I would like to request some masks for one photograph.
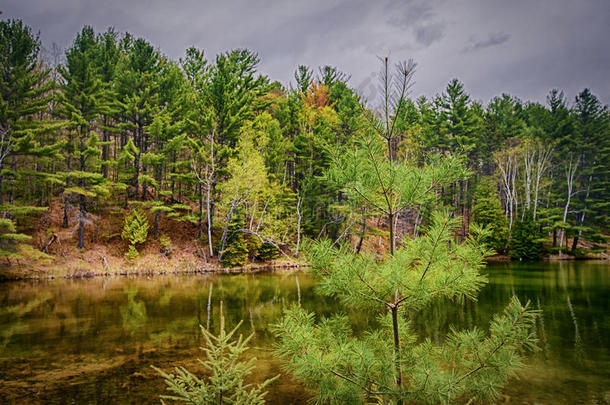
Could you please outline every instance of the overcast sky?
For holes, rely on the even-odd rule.
[[[610,0],[297,0],[227,0],[215,2],[198,0],[3,0],[0,9],[3,18],[19,18],[40,33],[44,45],[49,49],[53,42],[66,49],[83,25],[92,25],[97,32],[112,26],[119,32],[128,31],[147,40],[171,58],[179,59],[188,47],[195,46],[204,50],[211,60],[219,51],[247,47],[261,56],[260,71],[285,84],[290,85],[296,65],[305,64],[315,69],[324,64],[332,65],[351,75],[349,84],[365,95],[371,96],[370,82],[380,66],[378,57],[388,55],[395,62],[412,57],[418,64],[412,96],[433,96],[441,92],[451,78],[460,78],[473,99],[487,103],[493,97],[506,92],[523,99],[543,102],[552,88],[563,89],[570,102],[582,88],[588,87],[606,104],[610,103]]]

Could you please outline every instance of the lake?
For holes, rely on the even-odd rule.
[[[221,299],[228,328],[243,320],[242,334],[255,333],[247,355],[258,358],[253,382],[281,373],[282,377],[270,387],[267,404],[307,403],[308,392],[285,373],[273,351],[274,338],[269,327],[281,317],[283,308],[298,303],[322,316],[341,311],[348,313],[356,329],[362,330],[374,324],[374,318],[347,311],[333,300],[315,293],[315,280],[303,271],[271,274],[219,276],[190,275],[125,278],[8,282],[0,284],[0,403],[45,403],[62,404],[85,403],[159,403],[158,395],[164,392],[164,382],[149,365],[154,365],[167,370],[178,364],[194,371],[201,370],[196,359],[204,356],[199,347],[204,343],[198,325],[208,325],[217,332]],[[520,372],[521,379],[512,381],[504,391],[506,397],[500,400],[521,404],[609,404],[610,398],[610,262],[592,261],[491,264],[485,269],[490,283],[481,291],[478,302],[453,303],[445,301],[435,302],[413,320],[422,335],[440,343],[450,326],[486,328],[493,314],[503,309],[513,294],[544,311],[536,327],[541,350],[530,356],[527,368]]]

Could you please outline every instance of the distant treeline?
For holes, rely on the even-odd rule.
[[[257,71],[259,56],[246,49],[227,51],[208,61],[202,50],[191,48],[177,61],[170,60],[144,39],[109,30],[100,34],[85,26],[65,52],[42,59],[40,39],[19,20],[0,21],[0,93],[0,212],[0,255],[10,259],[23,253],[18,248],[28,239],[25,219],[34,215],[44,218],[46,242],[36,248],[45,250],[56,225],[44,217],[54,202],[61,204],[64,214],[58,226],[75,227],[75,245],[88,249],[87,233],[105,213],[136,206],[150,221],[150,237],[161,237],[160,223],[186,222],[204,252],[228,265],[240,265],[253,258],[268,259],[283,253],[297,254],[305,237],[349,240],[358,251],[367,239],[387,249],[388,223],[373,220],[365,209],[346,209],[351,202],[326,173],[332,153],[355,142],[362,132],[385,122],[394,122],[392,143],[387,152],[393,160],[409,160],[420,166],[439,155],[461,155],[469,175],[443,189],[433,203],[403,211],[394,219],[397,243],[423,230],[432,210],[444,205],[463,218],[458,240],[467,237],[472,221],[493,229],[489,243],[498,251],[519,258],[536,258],[543,248],[565,254],[579,254],[582,245],[592,248],[605,241],[610,199],[610,116],[607,107],[587,88],[569,102],[560,90],[551,90],[544,105],[503,94],[484,105],[471,100],[462,83],[453,79],[438,97],[412,100],[407,91],[380,101],[393,104],[396,117],[391,121],[377,112],[374,104],[363,104],[348,82],[347,75],[328,65],[315,70],[303,65],[296,68],[293,87],[287,88]],[[381,85],[391,89],[393,84],[387,81]]]

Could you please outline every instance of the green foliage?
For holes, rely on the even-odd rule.
[[[29,241],[31,237],[27,235],[16,232],[16,228],[14,223],[11,219],[3,218],[0,221],[0,258],[5,258],[10,261],[10,259],[18,259],[22,258],[19,247],[21,242]]]
[[[161,235],[159,239],[160,245],[161,245],[160,249],[160,253],[167,257],[171,256],[171,254],[173,249],[172,242],[170,237],[166,235]]]
[[[280,342],[278,353],[288,359],[288,367],[295,376],[316,392],[315,402],[332,404],[403,403],[452,404],[469,398],[487,403],[498,397],[499,391],[523,364],[522,352],[535,349],[536,340],[530,329],[538,314],[528,303],[524,307],[515,296],[501,315],[494,316],[488,334],[478,329],[461,332],[452,330],[442,346],[427,339],[420,343],[416,343],[418,333],[408,326],[400,331],[401,348],[400,364],[403,368],[403,377],[406,381],[401,388],[396,387],[392,370],[394,366],[394,354],[390,343],[392,339],[392,321],[388,315],[379,315],[380,328],[359,337],[353,334],[347,316],[338,315],[315,322],[314,315],[296,306],[287,310],[281,323],[275,326]]]
[[[488,401],[497,398],[500,389],[522,364],[523,351],[536,347],[532,328],[537,314],[527,303],[524,307],[515,296],[502,314],[495,317],[487,333],[477,329],[469,331],[452,331],[443,344],[422,340],[406,320],[405,314],[425,310],[432,301],[444,298],[459,302],[465,299],[475,299],[486,278],[479,272],[484,266],[483,258],[488,252],[482,248],[479,240],[470,239],[460,244],[449,243],[460,219],[449,219],[442,213],[436,213],[424,236],[410,241],[393,256],[381,261],[371,255],[353,253],[347,246],[337,250],[327,241],[315,242],[308,247],[307,252],[313,271],[320,279],[319,292],[340,300],[352,310],[366,310],[378,315],[379,328],[360,336],[354,334],[346,316],[338,315],[315,322],[314,315],[299,308],[288,309],[283,319],[274,329],[279,341],[278,352],[287,362],[288,369],[316,393],[316,401],[323,403],[365,403],[372,398],[382,402],[399,403],[454,403],[460,398]]]
[[[138,252],[134,245],[141,244],[146,242],[148,235],[149,224],[145,212],[135,206],[130,213],[130,214],[125,217],[123,230],[121,234],[122,239],[130,241],[129,251],[125,254],[127,258],[132,260],[138,257]]]
[[[475,202],[473,209],[473,220],[480,225],[488,227],[491,231],[487,239],[483,241],[496,251],[501,253],[505,250],[508,240],[508,224],[499,200],[496,188],[490,180],[483,180],[478,184],[474,194]]]
[[[271,244],[272,243],[265,242],[263,243],[262,243],[260,247],[258,247],[257,253],[257,257],[262,261],[268,261],[273,260],[279,257],[279,253],[276,247]]]
[[[485,105],[475,102],[458,79],[451,80],[440,95],[432,99],[409,99],[414,63],[399,63],[394,74],[387,59],[381,82],[387,86],[376,105],[365,105],[348,83],[348,76],[328,65],[317,72],[303,64],[295,71],[295,88],[288,89],[258,72],[259,56],[245,49],[230,50],[207,60],[203,51],[190,47],[182,60],[172,61],[144,39],[110,30],[99,34],[86,25],[77,34],[55,71],[40,57],[41,43],[34,30],[18,20],[1,20],[0,25],[0,193],[3,217],[17,219],[17,207],[47,206],[59,197],[64,209],[62,226],[66,228],[78,221],[78,247],[84,248],[84,228],[109,207],[140,200],[153,216],[155,237],[167,219],[180,222],[181,229],[191,228],[194,237],[210,234],[210,251],[227,237],[224,227],[232,206],[242,210],[248,231],[298,252],[302,237],[365,238],[378,234],[385,249],[387,239],[400,243],[406,229],[418,233],[433,207],[448,206],[465,218],[457,239],[465,239],[470,218],[493,231],[485,242],[498,251],[505,249],[508,228],[529,209],[546,236],[559,229],[557,243],[571,239],[572,247],[561,246],[563,252],[591,251],[591,243],[602,243],[609,223],[610,113],[589,88],[580,92],[571,104],[559,90],[552,90],[545,105],[524,101],[505,93]],[[364,213],[380,223],[355,227]],[[238,249],[236,263],[243,263],[243,249],[229,243],[228,252]],[[250,257],[255,257],[256,240],[250,236]],[[570,181],[565,177],[570,165],[574,170]],[[490,179],[504,170],[507,176]]]
[[[135,247],[134,245],[130,245],[127,252],[125,253],[125,257],[128,261],[132,261],[136,260],[139,256],[139,252],[138,251]]]
[[[255,366],[256,358],[250,358],[247,362],[240,361],[240,357],[248,349],[247,345],[253,336],[253,333],[244,339],[241,334],[236,339],[235,336],[243,321],[240,321],[229,333],[225,329],[225,323],[221,301],[220,332],[217,336],[200,326],[207,347],[201,349],[206,353],[206,360],[201,362],[210,373],[209,377],[205,379],[201,378],[182,367],[175,367],[175,374],[167,373],[153,366],[156,371],[164,378],[167,388],[171,395],[161,395],[161,398],[185,403],[202,405],[215,404],[229,404],[260,405],[265,403],[264,398],[267,394],[265,388],[279,377],[279,375],[269,379],[258,385],[246,384],[243,380],[250,375]]]
[[[245,265],[248,260],[248,245],[245,234],[239,231],[244,228],[245,223],[241,212],[237,211],[233,216],[228,228],[228,236],[225,249],[222,253],[221,263],[227,267],[240,267]]]
[[[509,245],[510,255],[513,260],[539,260],[541,256],[542,252],[541,234],[538,230],[538,226],[534,220],[531,212],[526,211],[523,219],[518,219],[515,223],[512,230]]]
[[[336,243],[325,239],[309,243],[305,250],[311,269],[319,277],[318,292],[342,301],[350,310],[365,310],[377,315],[379,327],[359,336],[354,334],[346,316],[336,315],[315,322],[314,315],[298,307],[287,310],[283,319],[274,328],[279,341],[277,353],[285,359],[289,370],[315,392],[315,402],[337,404],[391,403],[400,405],[409,403],[450,404],[459,400],[490,401],[496,399],[500,389],[520,366],[522,351],[536,346],[532,330],[538,313],[514,298],[501,316],[494,317],[488,334],[476,329],[464,332],[452,330],[441,345],[422,339],[407,321],[409,315],[424,310],[435,300],[448,299],[459,303],[467,299],[474,300],[487,279],[479,272],[485,265],[484,258],[491,253],[482,242],[491,232],[474,225],[477,231],[460,243],[453,238],[462,219],[458,217],[451,218],[448,212],[433,212],[423,235],[403,240],[403,246],[395,249],[394,218],[403,210],[425,206],[437,201],[439,188],[462,180],[467,173],[460,158],[450,155],[435,158],[423,167],[411,159],[398,159],[395,147],[395,125],[402,106],[399,102],[392,111],[386,106],[385,120],[372,115],[368,117],[370,124],[354,145],[328,150],[332,158],[326,177],[345,192],[354,211],[365,205],[372,214],[386,217],[389,223],[390,255],[378,256],[354,252],[348,244],[335,248]],[[468,99],[460,83],[454,80],[440,103],[447,115],[442,125],[453,150],[457,145],[466,153],[472,150],[478,133],[471,125],[477,118],[467,105]],[[413,63],[398,65],[402,87],[400,98],[407,92]],[[386,79],[386,95],[390,90],[386,59],[381,78]]]

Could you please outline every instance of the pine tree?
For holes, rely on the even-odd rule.
[[[382,403],[454,403],[457,399],[488,400],[497,397],[499,389],[519,365],[521,350],[534,347],[535,339],[531,331],[537,313],[513,298],[503,313],[492,319],[488,336],[479,330],[461,332],[453,330],[440,346],[421,338],[408,322],[408,316],[424,309],[433,300],[442,298],[454,300],[474,299],[486,280],[480,273],[489,252],[475,234],[461,243],[451,243],[461,218],[449,218],[447,212],[435,212],[423,236],[406,240],[401,248],[395,249],[392,234],[390,254],[381,257],[354,253],[349,245],[335,248],[336,243],[328,240],[315,241],[306,249],[311,268],[320,280],[319,290],[322,294],[337,298],[352,310],[367,310],[378,316],[379,328],[361,336],[353,334],[347,316],[337,315],[315,322],[314,315],[298,307],[290,308],[274,330],[279,339],[278,354],[284,357],[292,374],[315,391],[317,402],[354,404],[374,401]],[[389,217],[391,231],[393,216],[401,209],[415,206],[434,198],[433,190],[464,175],[457,159],[440,159],[435,164],[422,167],[396,160],[391,145],[391,133],[382,137],[378,126],[369,132],[351,149],[336,151],[328,176],[343,187],[349,198],[368,205],[375,214]],[[401,68],[401,74],[409,73]]]
[[[195,237],[199,238],[203,235],[204,209],[205,204],[208,246],[210,258],[214,256],[212,237],[212,197],[214,185],[217,181],[215,147],[217,149],[214,124],[214,115],[211,107],[208,103],[208,85],[210,69],[202,51],[195,48],[189,48],[186,52],[186,57],[180,60],[186,79],[182,101],[185,107],[185,112],[183,116],[184,129],[188,136],[188,140],[191,151],[191,158],[190,169],[196,183],[198,203],[197,233]]]
[[[0,203],[7,189],[2,181],[9,175],[13,180],[17,166],[17,156],[28,154],[29,150],[25,145],[38,142],[37,138],[40,134],[50,130],[48,120],[40,119],[40,114],[46,111],[52,96],[50,92],[55,84],[48,80],[49,70],[43,67],[39,62],[40,40],[32,34],[31,29],[19,20],[2,20],[0,24],[0,178]],[[14,187],[9,188],[9,204],[14,203]],[[10,157],[10,170],[5,170],[5,163]]]
[[[542,236],[536,223],[533,219],[532,211],[526,211],[522,219],[517,219],[511,233],[511,238],[509,244],[509,250],[511,258],[515,260],[539,260],[542,253]]]
[[[319,292],[341,300],[350,310],[369,311],[377,316],[380,327],[361,336],[353,333],[347,317],[338,315],[316,321],[314,314],[297,307],[288,310],[274,331],[280,342],[278,351],[293,375],[316,393],[316,401],[323,403],[366,403],[372,401],[400,404],[415,403],[456,403],[457,399],[489,401],[497,397],[500,389],[521,364],[523,350],[534,347],[535,340],[531,330],[536,316],[529,303],[523,306],[515,296],[502,314],[493,317],[488,335],[481,330],[451,331],[443,344],[436,344],[420,336],[408,323],[409,314],[426,310],[427,305],[434,300],[444,298],[460,302],[465,299],[474,299],[485,282],[485,277],[480,274],[485,253],[478,240],[471,238],[460,244],[451,244],[452,233],[456,231],[459,219],[447,219],[446,213],[436,213],[424,236],[409,241],[391,257],[381,260],[371,255],[357,254],[345,246],[337,251],[329,240],[315,243],[307,250],[312,269],[320,280]]]
[[[95,63],[99,48],[93,29],[86,26],[77,36],[72,47],[66,51],[66,64],[58,69],[64,81],[61,94],[62,111],[68,122],[69,143],[74,145],[69,149],[74,152],[68,159],[67,171],[60,176],[65,179],[64,204],[69,196],[74,195],[78,200],[79,211],[78,220],[78,248],[84,248],[84,230],[88,215],[86,206],[87,200],[110,195],[110,189],[100,169],[100,163],[99,159],[102,154],[98,135],[92,130],[104,107],[104,89]],[[79,162],[71,169],[70,160],[73,156]]]
[[[29,241],[30,237],[18,231],[16,223],[25,219],[31,215],[47,211],[47,207],[37,207],[30,205],[35,199],[41,205],[50,199],[50,185],[60,181],[53,173],[49,173],[49,162],[58,157],[58,150],[63,146],[54,139],[55,132],[63,125],[49,119],[48,112],[56,84],[50,79],[49,70],[39,61],[40,41],[21,20],[0,21],[0,210],[3,219],[0,247],[2,257],[19,259],[24,257],[23,253],[29,249],[28,257],[35,255],[30,246],[21,242]],[[8,201],[4,198],[8,192]],[[5,167],[10,161],[10,167]]]
[[[507,246],[508,238],[508,224],[501,205],[496,188],[492,181],[488,179],[483,179],[476,187],[474,195],[475,203],[473,207],[473,220],[480,225],[488,227],[490,231],[489,236],[484,242],[486,243],[497,252],[503,252]]]
[[[224,249],[219,249],[220,262],[227,267],[241,267],[248,263],[248,244],[244,232],[242,232],[245,227],[245,223],[243,213],[239,208],[232,215],[227,231],[226,245]]]
[[[220,301],[220,331],[218,335],[213,334],[202,326],[200,327],[207,347],[201,349],[206,353],[206,360],[200,362],[212,374],[204,380],[183,367],[175,367],[175,374],[169,374],[153,366],[156,371],[163,377],[167,385],[167,389],[173,395],[161,395],[161,398],[196,405],[228,404],[261,405],[265,403],[264,397],[266,396],[265,388],[277,379],[279,375],[266,380],[262,383],[255,386],[244,382],[245,378],[251,374],[255,366],[256,358],[252,358],[245,362],[239,360],[248,349],[247,345],[253,336],[252,334],[245,338],[241,336],[234,338],[243,321],[240,321],[229,333],[225,329],[225,319]]]
[[[576,181],[577,193],[575,203],[576,212],[573,228],[575,232],[571,250],[572,254],[576,253],[579,239],[584,236],[589,240],[604,241],[600,231],[606,229],[609,221],[607,213],[604,208],[608,208],[608,184],[610,144],[610,113],[607,106],[603,106],[596,96],[588,89],[585,89],[577,95],[573,113],[576,126],[575,136],[566,139],[567,147],[578,156],[580,172]]]
[[[143,199],[146,192],[146,186],[142,186],[142,194],[140,194],[140,175],[142,171],[141,159],[143,154],[148,152],[149,142],[149,137],[146,131],[146,127],[151,124],[159,103],[159,87],[158,76],[160,72],[160,66],[161,56],[148,42],[141,38],[135,39],[127,33],[120,42],[123,55],[119,62],[116,77],[118,101],[120,108],[119,116],[121,120],[119,126],[123,131],[121,146],[124,147],[130,138],[135,146],[132,164],[133,168],[130,172],[132,191],[131,196],[134,200]]]
[[[98,35],[97,40],[98,49],[95,58],[95,63],[103,91],[102,106],[100,109],[100,119],[98,123],[98,127],[101,132],[102,159],[102,173],[105,178],[109,178],[110,174],[110,169],[115,163],[111,155],[111,146],[113,142],[111,138],[121,131],[116,126],[116,117],[120,110],[120,107],[117,102],[116,75],[116,66],[120,59],[121,53],[118,44],[118,34],[111,28],[102,34]]]
[[[19,251],[19,247],[21,243],[31,240],[31,237],[22,233],[18,233],[13,220],[6,218],[0,218],[0,259],[6,259],[10,265],[10,259],[18,259],[22,257]]]
[[[122,239],[130,241],[129,251],[125,254],[127,258],[132,259],[138,258],[139,254],[136,248],[136,244],[142,244],[146,242],[148,236],[149,224],[145,213],[137,207],[135,207],[128,216],[125,217],[124,226],[121,235]]]

